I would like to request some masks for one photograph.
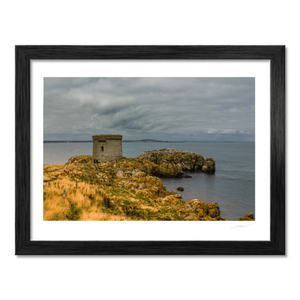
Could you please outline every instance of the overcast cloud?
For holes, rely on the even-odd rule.
[[[44,78],[44,140],[92,140],[92,135],[101,134],[123,134],[123,140],[136,139],[153,139],[173,141],[240,141],[253,142],[255,130],[255,78]]]

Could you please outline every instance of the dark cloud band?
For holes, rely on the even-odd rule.
[[[92,135],[103,133],[121,133],[125,139],[137,139],[148,138],[170,140],[192,140],[199,141],[216,139],[223,140],[254,141],[255,115],[255,78],[44,78],[44,140],[57,139],[90,140]]]

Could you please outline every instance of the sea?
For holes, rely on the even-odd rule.
[[[218,202],[222,216],[232,221],[249,213],[255,213],[255,143],[231,142],[159,142],[122,142],[123,156],[129,158],[138,156],[144,151],[170,148],[192,152],[202,155],[204,158],[211,157],[216,161],[216,170],[214,174],[207,174],[200,171],[192,172],[184,172],[193,178],[172,178],[162,179],[164,186],[170,191],[175,191],[182,196],[183,200],[187,202],[192,199],[200,199],[206,203],[211,202]],[[91,155],[93,142],[77,143],[44,143],[44,164],[63,164],[67,162],[70,157],[77,155]],[[184,187],[184,191],[176,191],[179,186]]]

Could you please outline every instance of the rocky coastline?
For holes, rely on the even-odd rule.
[[[163,150],[146,151],[136,158],[124,158],[114,161],[95,164],[91,155],[82,155],[71,157],[66,164],[58,165],[44,165],[44,220],[180,220],[203,221],[229,221],[222,217],[218,203],[205,203],[200,199],[193,199],[187,202],[183,200],[181,195],[174,191],[167,191],[160,178],[176,178],[185,177],[184,171],[199,171],[207,173],[212,173],[216,172],[215,161],[211,158],[204,159],[201,155],[189,152],[172,149],[161,149]],[[251,213],[238,220],[255,221],[254,217]]]

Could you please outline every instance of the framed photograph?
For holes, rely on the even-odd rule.
[[[285,255],[285,46],[16,46],[16,237],[15,255]]]

